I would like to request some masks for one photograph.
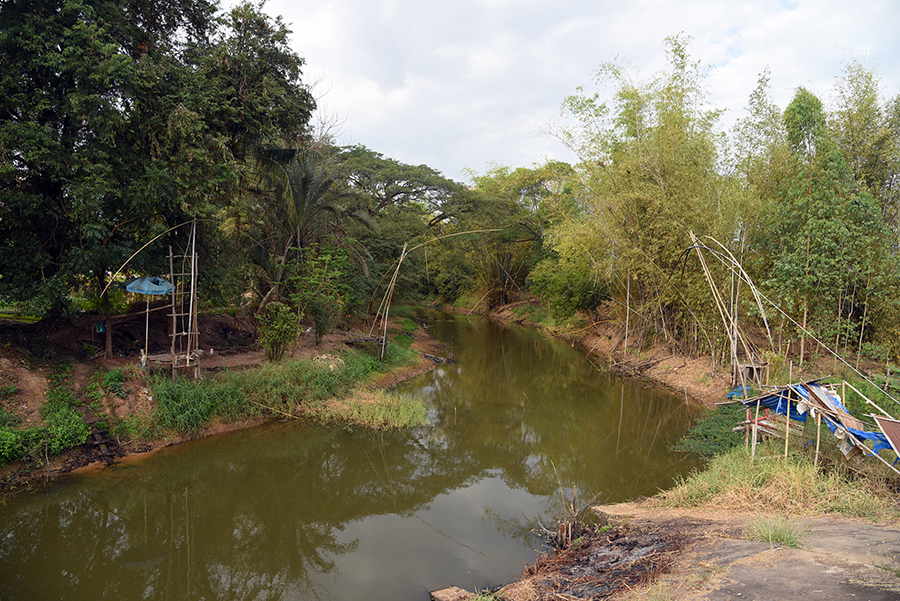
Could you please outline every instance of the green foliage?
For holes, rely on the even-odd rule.
[[[329,332],[343,313],[349,301],[350,291],[346,276],[350,264],[349,253],[346,249],[329,248],[313,245],[307,250],[305,260],[299,268],[298,274],[292,277],[294,287],[297,291],[291,298],[298,305],[300,312],[313,318],[317,345],[322,336]]]
[[[707,412],[698,422],[691,426],[682,438],[673,447],[673,451],[692,452],[707,456],[712,456],[729,450],[743,443],[744,434],[731,430],[745,418],[746,408],[741,404],[718,406]]]
[[[0,465],[4,465],[11,462],[19,460],[22,455],[22,435],[21,431],[5,425],[0,427]]]
[[[292,144],[303,137],[315,102],[300,79],[303,60],[291,49],[286,26],[247,1],[232,7],[225,15],[216,16],[217,4],[204,0],[136,4],[120,0],[75,0],[63,3],[39,0],[32,2],[15,1],[0,3],[0,78],[3,90],[0,101],[0,275],[4,276],[3,298],[27,300],[41,312],[64,305],[71,293],[96,296],[106,283],[105,278],[148,240],[192,216],[219,211],[250,181],[242,175],[245,157],[275,138]],[[129,265],[135,270],[164,270],[160,253],[141,253]],[[177,243],[183,234],[175,232],[169,240]]]
[[[785,123],[794,157],[794,172],[783,191],[783,195],[769,206],[766,221],[768,225],[764,243],[773,258],[770,279],[766,282],[786,309],[798,316],[798,321],[817,336],[847,346],[858,341],[862,306],[884,294],[877,285],[885,272],[888,236],[881,218],[881,212],[871,194],[860,191],[841,153],[835,149],[825,128],[825,114],[817,98],[801,87],[785,113]]]
[[[410,360],[411,353],[389,343],[387,363],[380,363],[370,354],[347,351],[315,361],[307,359],[266,364],[258,368],[244,371],[226,372],[218,377],[199,381],[180,379],[175,382],[160,376],[151,383],[157,407],[149,424],[136,417],[116,424],[112,429],[116,436],[143,437],[158,429],[189,433],[199,432],[211,418],[218,416],[230,420],[251,419],[267,408],[276,416],[299,414],[314,407],[320,414],[328,399],[341,399],[370,375]],[[407,424],[419,423],[421,418],[416,403],[409,399],[386,396],[374,407],[352,408],[342,413],[343,419],[378,427],[391,426],[401,427]],[[353,407],[352,399],[346,406]]]
[[[603,300],[609,298],[605,283],[598,280],[586,255],[580,254],[559,255],[555,254],[541,261],[531,273],[531,290],[548,300],[554,320],[563,321],[574,315],[576,311],[591,311]]]
[[[0,386],[0,400],[13,396],[17,391],[16,385],[7,385],[5,386]]]
[[[127,392],[124,386],[125,378],[124,371],[120,368],[115,368],[105,373],[102,382],[102,387],[107,391],[123,399],[127,396]]]
[[[137,440],[148,439],[152,437],[154,433],[154,428],[152,420],[140,415],[129,415],[112,423],[109,431],[112,436],[118,439]]]
[[[259,326],[259,342],[263,347],[268,361],[278,362],[282,359],[288,347],[295,342],[299,334],[300,318],[292,308],[285,304],[277,301],[268,304],[263,312],[258,316]]]
[[[173,382],[169,378],[160,377],[153,385],[154,396],[156,407],[154,418],[155,422],[164,428],[184,433],[198,432],[219,407],[221,400],[216,389],[212,386],[184,378],[180,378]]]
[[[735,187],[717,172],[717,142],[713,129],[720,112],[707,110],[702,67],[688,56],[686,37],[676,37],[665,40],[668,68],[645,83],[637,83],[619,64],[605,64],[595,72],[599,88],[616,87],[615,95],[608,103],[582,89],[563,103],[576,124],[559,132],[581,159],[578,190],[573,194],[583,208],[580,213],[569,213],[552,231],[551,247],[568,262],[560,265],[572,278],[564,283],[542,274],[559,312],[563,313],[585,295],[579,289],[586,266],[590,266],[592,289],[608,293],[620,309],[623,321],[626,306],[642,316],[641,330],[662,332],[681,341],[687,351],[713,351],[720,321],[703,275],[692,255],[688,264],[683,253],[691,244],[688,231],[740,244],[739,196],[734,194]]]
[[[73,408],[62,408],[48,413],[45,417],[48,450],[50,454],[58,454],[85,443],[90,433],[90,429],[83,421],[81,414]]]
[[[83,421],[81,413],[75,409],[79,404],[73,392],[68,388],[71,379],[72,367],[69,363],[56,364],[48,377],[49,385],[45,402],[41,409],[43,424],[22,430],[15,428],[19,421],[15,419],[0,420],[0,465],[13,461],[23,460],[40,462],[49,454],[55,455],[85,443],[90,433],[90,429]]]

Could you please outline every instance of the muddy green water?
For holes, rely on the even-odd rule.
[[[695,459],[668,451],[697,413],[682,400],[598,370],[579,351],[529,330],[478,319],[438,316],[429,323],[435,335],[452,346],[455,362],[401,385],[402,391],[425,396],[434,425],[410,431],[384,432],[284,423],[197,441],[91,474],[63,479],[44,492],[12,499],[0,507],[0,599],[155,599],[428,600],[428,590],[453,584],[472,590],[509,582],[534,560],[541,541],[531,532],[540,522],[551,526],[561,513],[559,482],[570,499],[574,486],[581,500],[599,492],[605,502],[653,494],[696,466]]]

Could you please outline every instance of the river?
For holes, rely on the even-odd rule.
[[[87,474],[62,478],[45,492],[15,497],[0,507],[0,599],[246,599],[427,601],[429,591],[453,584],[472,591],[509,582],[534,560],[542,542],[533,531],[553,526],[564,511],[562,498],[584,504],[596,493],[602,502],[613,502],[656,493],[698,465],[695,458],[668,450],[698,414],[684,399],[622,379],[593,365],[581,352],[532,330],[481,319],[443,315],[428,317],[433,334],[450,345],[455,361],[400,385],[400,391],[425,397],[431,416],[430,426],[402,431],[371,431],[349,426],[328,428],[289,421],[195,441]]]

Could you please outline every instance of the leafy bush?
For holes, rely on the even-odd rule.
[[[550,305],[553,318],[557,321],[563,321],[579,310],[591,310],[597,307],[599,303],[610,297],[605,285],[601,285],[593,274],[588,257],[580,255],[574,258],[553,256],[542,260],[530,274],[530,283],[533,291],[545,298]]]
[[[306,251],[306,261],[297,269],[298,273],[290,278],[297,291],[291,298],[297,303],[301,313],[314,319],[316,344],[333,328],[348,304],[351,292],[346,275],[350,266],[349,250],[321,246],[313,243]]]
[[[71,408],[64,408],[46,415],[46,435],[49,453],[58,454],[85,443],[90,433],[88,426],[83,422],[82,417],[77,411]]]
[[[103,376],[102,387],[107,391],[123,399],[127,396],[127,392],[124,386],[125,377],[124,370],[117,368],[109,371]]]
[[[5,426],[0,428],[0,465],[4,465],[7,463],[18,460],[22,456],[21,432],[9,427]]]
[[[267,360],[274,362],[280,361],[288,347],[297,339],[299,332],[300,318],[289,306],[280,302],[271,302],[266,306],[265,311],[258,316],[259,322],[259,340],[265,351]]]

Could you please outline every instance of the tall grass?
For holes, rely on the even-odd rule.
[[[152,385],[157,404],[153,420],[159,428],[185,433],[198,432],[213,416],[235,421],[255,418],[264,414],[286,417],[310,415],[326,422],[346,421],[379,427],[414,425],[424,421],[424,409],[420,403],[382,393],[370,393],[358,388],[369,376],[406,363],[415,355],[391,344],[388,349],[388,361],[382,364],[369,354],[346,350],[315,360],[307,358],[266,364],[250,370],[226,372],[215,378],[196,382],[189,380],[171,381],[164,377],[157,378]]]
[[[770,457],[760,457],[766,454],[765,446],[758,448],[757,459],[751,463],[749,452],[742,446],[713,457],[705,470],[693,473],[674,488],[658,496],[658,502],[666,506],[705,507],[751,512],[770,512],[784,515],[837,513],[850,516],[874,519],[900,519],[900,512],[881,478],[851,478],[836,471],[826,471],[813,465],[813,460],[805,455],[791,455],[785,460],[774,447]]]

